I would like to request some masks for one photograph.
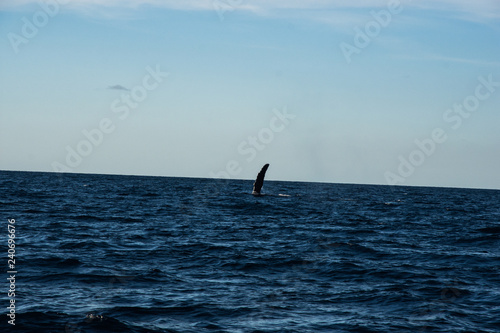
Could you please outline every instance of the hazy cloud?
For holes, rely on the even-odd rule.
[[[121,85],[111,85],[113,86],[108,86],[108,89],[113,90],[121,90],[127,91],[131,90]]]
[[[382,8],[387,7],[391,0],[358,0],[354,1],[336,0],[244,0],[235,2],[228,0],[72,0],[63,7],[90,9],[88,7],[101,7],[105,9],[120,8],[134,8],[144,5],[148,5],[177,10],[216,10],[217,6],[226,5],[236,10],[242,10],[251,11],[263,15],[270,14],[277,10],[288,9],[313,10],[338,10],[356,8]],[[405,8],[414,8],[454,12],[464,19],[476,18],[487,20],[500,19],[500,1],[496,0],[422,0],[418,1],[400,0],[401,6]],[[38,0],[1,0],[0,9],[38,3]]]

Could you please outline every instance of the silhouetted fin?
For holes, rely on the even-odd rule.
[[[255,195],[260,195],[260,192],[263,185],[265,174],[269,166],[269,164],[265,164],[262,168],[257,177],[253,185],[253,190],[252,194]]]

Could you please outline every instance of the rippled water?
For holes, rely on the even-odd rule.
[[[250,196],[253,181],[93,175],[10,172],[0,172],[0,210],[5,232],[4,248],[7,253],[7,219],[16,219],[16,332],[410,332],[500,332],[500,191],[480,190],[350,185],[267,181],[264,187],[265,197]],[[0,325],[4,330],[13,328],[5,315]],[[9,305],[4,287],[4,309]]]

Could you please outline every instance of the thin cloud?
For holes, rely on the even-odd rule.
[[[108,86],[108,89],[111,90],[116,90],[129,91],[131,90],[121,85],[111,85],[113,86]]]
[[[460,63],[464,64],[468,64],[478,66],[500,66],[500,62],[495,61],[491,61],[476,59],[462,58],[456,57],[452,57],[437,55],[428,55],[427,58],[431,60],[450,62]]]
[[[175,10],[216,11],[222,9],[254,12],[255,14],[269,16],[282,15],[281,10],[338,10],[387,8],[391,0],[359,0],[355,1],[335,0],[245,0],[238,1],[222,0],[96,0],[73,0],[61,6],[78,10],[88,11],[91,7],[102,9],[133,9],[145,5]],[[400,0],[401,8],[414,8],[426,10],[434,10],[448,12],[452,15],[464,20],[487,21],[500,19],[500,1],[496,0],[422,0],[418,1]],[[0,4],[0,10],[38,3],[40,0],[3,0]],[[311,18],[307,14],[305,18]]]
[[[492,61],[479,59],[475,59],[460,57],[454,57],[443,55],[428,53],[424,53],[417,56],[413,54],[396,55],[393,57],[400,59],[414,61],[437,61],[451,63],[455,63],[466,64],[476,66],[483,66],[492,67],[496,66],[496,67],[500,66],[500,62],[496,61]]]
[[[415,2],[412,6],[423,9],[447,11],[455,12],[461,19],[474,21],[486,19],[487,20],[500,20],[500,1],[496,0],[476,0],[472,1],[468,0],[440,0],[436,1],[428,0],[426,1],[421,1]]]

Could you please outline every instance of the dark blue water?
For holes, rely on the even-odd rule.
[[[7,279],[7,219],[16,220],[16,326],[7,324],[7,281],[2,289],[2,331],[37,332],[448,332],[500,332],[500,191],[483,190],[350,185],[267,181],[264,186],[265,197],[250,196],[253,181],[67,174],[0,172],[0,206],[5,267],[2,279]]]

